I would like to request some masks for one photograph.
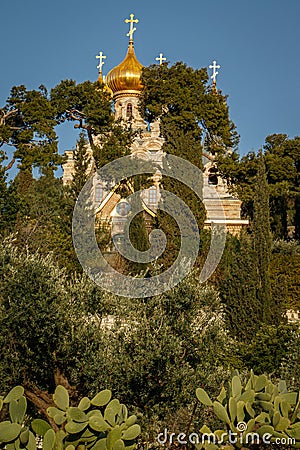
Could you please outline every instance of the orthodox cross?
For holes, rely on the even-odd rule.
[[[160,53],[159,57],[158,57],[155,59],[160,62],[159,63],[161,66],[165,60],[166,62],[167,58],[163,57],[163,53]]]
[[[218,69],[220,69],[221,66],[219,65],[217,65],[216,61],[213,61],[213,64],[208,67],[213,70],[213,75],[212,73],[211,79],[212,79],[214,84],[216,84],[216,77],[218,74],[217,68]]]
[[[104,64],[104,59],[106,59],[106,57],[103,53],[102,51],[98,53],[100,54],[95,57],[98,59],[99,59],[99,65],[97,67],[99,70],[99,72],[102,72],[102,67]]]
[[[133,35],[136,30],[135,26],[134,28],[134,23],[138,23],[139,21],[138,19],[134,19],[134,14],[130,14],[130,19],[125,19],[125,23],[130,23],[130,29],[128,34],[127,35],[130,39],[131,42],[133,39]]]

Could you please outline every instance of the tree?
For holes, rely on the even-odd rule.
[[[7,226],[8,224],[8,213],[7,206],[9,202],[8,197],[9,193],[8,192],[8,188],[6,180],[7,176],[5,169],[3,165],[3,162],[6,158],[4,152],[0,150],[0,233],[2,234]]]
[[[51,103],[55,109],[56,119],[57,123],[62,123],[66,121],[71,121],[76,122],[75,127],[87,130],[88,137],[92,150],[95,143],[94,138],[112,125],[113,121],[113,117],[111,109],[110,96],[104,89],[104,84],[98,81],[94,83],[88,81],[78,84],[73,80],[64,80],[51,90]]]
[[[89,321],[89,314],[94,314],[97,307],[97,313],[101,314],[102,292],[84,277],[76,278],[70,281],[65,270],[59,269],[52,256],[43,257],[37,253],[21,252],[9,240],[5,240],[0,247],[1,272],[0,309],[0,317],[1,329],[0,339],[2,351],[0,366],[1,393],[7,391],[12,385],[21,384],[26,388],[28,398],[40,409],[43,404],[43,413],[49,405],[45,404],[46,393],[51,393],[57,384],[62,384],[68,389],[71,396],[76,398],[76,389],[72,388],[69,382],[75,383],[69,377],[72,364],[76,359],[77,363],[75,370],[81,371],[81,364],[87,363],[97,345],[101,345],[98,324],[92,325]],[[98,330],[94,340],[91,333]]]
[[[285,314],[285,310],[300,310],[300,298],[299,300],[300,282],[299,276],[300,268],[300,246],[298,241],[290,241],[278,240],[273,243],[270,265],[270,277],[271,287],[272,303],[277,311],[281,311],[282,315]]]
[[[189,161],[202,170],[202,155],[203,149],[214,154],[223,153],[229,148],[235,146],[237,142],[237,137],[233,123],[230,121],[225,97],[219,92],[210,89],[207,85],[208,78],[206,69],[195,70],[179,62],[170,67],[165,64],[151,66],[143,69],[142,76],[143,90],[140,103],[141,114],[149,124],[159,119],[161,135],[165,140],[162,149],[166,153],[180,157]],[[184,200],[194,214],[198,224],[199,230],[203,228],[205,217],[205,212],[203,204],[194,192],[185,185],[177,180],[170,177],[163,177],[162,182],[163,188],[175,194]],[[166,268],[171,265],[177,255],[180,244],[180,233],[174,219],[164,212],[158,211],[157,224],[165,231],[167,238],[167,246],[163,256],[159,261]]]
[[[74,199],[76,201],[80,192],[85,184],[89,176],[90,176],[89,169],[91,170],[91,159],[88,152],[87,144],[83,130],[80,134],[73,157],[74,161],[74,172],[71,183],[70,187],[70,191],[71,195]]]
[[[48,405],[47,400],[57,384],[64,384],[73,400],[79,396],[92,395],[103,388],[109,388],[122,400],[126,398],[130,407],[145,414],[144,422],[148,427],[156,420],[156,429],[168,418],[173,421],[178,411],[189,407],[193,400],[194,387],[200,383],[212,388],[219,383],[219,377],[224,375],[224,370],[229,364],[230,346],[217,293],[214,289],[200,287],[191,277],[169,292],[157,297],[141,300],[120,298],[103,292],[85,277],[80,275],[69,280],[65,272],[57,267],[51,256],[45,258],[37,254],[21,253],[11,242],[7,241],[0,245],[1,279],[0,304],[0,343],[3,350],[0,365],[1,393],[7,391],[12,385],[21,384],[25,387],[27,397],[44,413]]]
[[[286,238],[288,235],[288,226],[294,226],[297,237],[299,225],[297,221],[300,186],[300,138],[289,139],[287,135],[283,134],[274,134],[266,138],[266,142],[264,146],[268,180],[270,188],[270,202],[272,222],[272,228],[277,238]]]
[[[295,332],[297,328],[293,325],[279,324],[281,325],[264,324],[253,338],[248,345],[242,346],[240,350],[242,355],[243,361],[246,367],[253,370],[257,373],[267,373],[275,376],[279,376],[281,364],[285,361],[289,353],[296,335]]]
[[[267,178],[269,186],[270,204],[270,220],[272,232],[276,238],[286,238],[291,235],[291,230],[295,230],[295,237],[299,238],[299,195],[300,139],[298,136],[290,140],[286,134],[274,134],[267,137],[265,141],[264,150],[265,161]],[[239,159],[237,152],[233,152],[218,156],[218,166],[221,173],[227,180],[230,188],[243,202],[242,209],[244,214],[251,219],[253,218],[253,202],[256,180],[256,176],[258,169],[258,160],[254,152],[251,152]]]
[[[7,103],[0,111],[0,145],[14,147],[12,160],[7,167],[11,167],[17,160],[19,171],[9,187],[6,187],[5,178],[6,167],[2,169],[3,190],[2,194],[6,201],[1,214],[1,218],[7,217],[3,231],[4,235],[13,232],[17,234],[17,241],[20,246],[28,245],[33,251],[38,250],[43,254],[54,251],[60,263],[67,266],[69,270],[80,270],[72,245],[71,230],[72,210],[74,203],[60,181],[54,177],[54,170],[65,161],[58,153],[55,127],[67,121],[74,121],[76,128],[80,128],[86,132],[89,139],[90,150],[96,163],[106,163],[129,152],[129,147],[132,140],[132,132],[119,124],[114,123],[111,107],[111,98],[104,89],[104,85],[98,82],[94,83],[88,82],[77,84],[71,80],[65,80],[52,89],[50,95],[43,85],[37,90],[28,90],[23,86],[13,87]],[[87,156],[87,147],[81,134],[78,148],[75,154],[75,177],[72,184],[73,196],[77,196],[88,175],[87,170],[89,163]],[[38,169],[40,178],[36,180],[33,176],[33,169]],[[94,140],[101,133],[101,142]]]
[[[232,336],[237,338],[240,342],[250,343],[262,324],[262,311],[261,304],[257,297],[258,277],[256,256],[254,251],[252,239],[246,232],[242,232],[241,236],[237,239],[228,239],[221,263],[221,275],[219,285],[221,299],[224,304],[226,315],[226,324]]]
[[[205,135],[206,150],[216,153],[223,153],[226,149],[235,147],[237,143],[237,137],[234,124],[230,121],[225,97],[219,92],[212,90],[207,86],[208,77],[206,69],[193,69],[180,62],[169,67],[165,64],[159,66],[155,65],[143,69],[142,80],[144,87],[141,99],[141,111],[143,116],[150,123],[159,118],[160,122],[161,134],[165,139],[163,150],[170,154],[182,157],[190,161],[198,167],[202,168],[202,139]]]
[[[75,362],[70,365],[70,378],[85,391],[100,389],[100,385],[110,388],[122,399],[127,399],[127,403],[135,408],[137,412],[143,414],[143,424],[153,440],[160,429],[172,423],[174,427],[186,429],[194,402],[193,393],[197,383],[206,385],[210,390],[214,390],[229,365],[232,349],[224,325],[222,311],[217,292],[212,288],[201,288],[191,276],[171,291],[156,297],[144,299],[111,299],[107,311],[110,322],[103,321],[103,327],[100,331],[101,335],[101,343],[96,347],[97,338],[92,318],[89,323],[94,352],[93,357],[88,363],[81,361],[79,371]],[[80,356],[76,354],[77,361]]]
[[[272,241],[271,236],[269,212],[269,199],[268,184],[266,175],[264,159],[262,154],[260,154],[258,160],[258,171],[256,181],[256,185],[254,201],[254,215],[252,227],[253,233],[253,238],[258,278],[258,300],[260,301],[262,310],[262,319],[265,324],[270,323],[271,319],[277,316],[271,303],[270,280],[270,261],[271,245]]]
[[[31,173],[33,167],[39,168],[42,173],[55,170],[62,160],[57,151],[57,137],[54,128],[57,124],[55,117],[55,110],[49,99],[48,92],[44,86],[40,86],[39,90],[34,90],[28,91],[25,86],[12,87],[12,89],[6,105],[0,111],[0,141],[1,145],[5,144],[14,147],[13,161],[18,160],[20,171]]]

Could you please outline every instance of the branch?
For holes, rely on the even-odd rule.
[[[73,110],[66,110],[66,112],[71,119],[74,120],[79,121],[82,125],[82,123],[84,116],[83,112],[79,111],[75,109],[71,109]]]
[[[95,147],[93,138],[92,131],[91,127],[86,127],[89,141],[90,145],[92,149],[93,151]]]
[[[53,355],[54,365],[53,374],[55,386],[61,385],[66,388],[69,394],[70,398],[74,399],[78,399],[78,394],[75,388],[71,386],[67,378],[58,366],[57,361],[56,352],[54,351],[52,355]]]
[[[7,120],[10,116],[15,115],[20,111],[18,109],[12,110],[6,113],[5,113],[3,109],[1,110],[0,111],[1,115],[0,120],[0,125],[4,125],[6,120]]]
[[[47,408],[51,406],[55,407],[56,406],[53,400],[51,395],[46,391],[40,391],[37,387],[33,385],[28,384],[24,386],[25,395],[29,401],[33,403],[37,408],[39,413],[45,417],[50,424],[54,431],[58,431],[59,429],[53,419],[48,416],[47,412]]]
[[[53,419],[48,416],[47,412],[47,408],[52,406],[56,406],[53,400],[53,395],[36,387],[35,385],[25,381],[24,386],[25,395],[29,401],[35,405],[39,413],[45,417],[50,424],[54,431],[58,431],[60,429],[56,424]],[[61,385],[66,388],[68,392],[71,399],[78,399],[77,391],[69,383],[65,375],[61,371],[60,369],[56,367],[53,372],[55,386]]]
[[[4,171],[6,171],[10,170],[13,166],[15,162],[15,158],[13,157],[9,164],[4,168]]]
[[[76,389],[70,385],[68,380],[66,377],[58,367],[57,366],[54,370],[54,381],[56,386],[61,385],[66,388],[70,396],[70,397],[74,397],[75,392],[76,394]]]

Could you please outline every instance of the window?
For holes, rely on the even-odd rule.
[[[157,191],[156,187],[152,186],[154,187],[151,187],[148,191],[148,200],[149,204],[156,204],[157,202]]]
[[[218,185],[218,182],[217,169],[213,167],[209,170],[208,179],[208,184],[210,185],[214,185],[214,186]]]
[[[131,117],[132,119],[133,111],[132,104],[130,103],[128,103],[126,109],[126,117],[130,119]]]
[[[96,186],[95,191],[95,202],[100,203],[102,202],[104,195],[104,190],[102,186]]]

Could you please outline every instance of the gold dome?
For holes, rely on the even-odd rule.
[[[119,65],[114,68],[107,74],[106,79],[106,83],[108,87],[112,90],[114,94],[128,93],[129,90],[131,94],[139,94],[143,87],[140,80],[143,66],[137,59],[135,55],[133,41],[130,41],[129,44],[127,54],[125,58]]]
[[[113,97],[113,93],[112,91],[106,83],[105,77],[103,76],[102,71],[99,71],[98,77],[97,81],[103,84],[104,84],[103,89],[103,91],[107,93],[112,97]]]

